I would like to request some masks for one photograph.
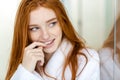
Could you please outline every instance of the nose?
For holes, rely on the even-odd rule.
[[[50,36],[50,34],[48,30],[47,29],[43,29],[42,32],[42,36],[41,34],[42,40],[48,40]]]

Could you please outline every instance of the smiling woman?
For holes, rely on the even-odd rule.
[[[78,35],[75,31],[70,21],[60,0],[22,0],[17,13],[14,31],[12,48],[10,61],[7,73],[6,78],[5,80],[77,80],[98,80],[100,79],[99,74],[99,59],[98,54],[95,50],[87,48],[84,43],[82,38],[78,36]]]

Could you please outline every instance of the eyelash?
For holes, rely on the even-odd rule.
[[[51,23],[50,22],[49,27],[54,27],[52,26],[56,25],[57,21]]]
[[[30,28],[31,31],[35,31],[39,29],[39,27],[34,27]]]

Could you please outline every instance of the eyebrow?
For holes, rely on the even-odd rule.
[[[36,24],[27,25],[30,27],[31,26],[39,26]]]
[[[46,21],[46,23],[48,23],[52,21],[58,19],[56,17],[54,18],[52,18]]]
[[[52,21],[58,19],[56,17],[54,18],[52,18],[46,21],[46,23],[48,23]],[[33,24],[29,25],[29,27],[32,26],[39,26],[36,24]]]

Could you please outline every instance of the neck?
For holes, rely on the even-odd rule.
[[[47,64],[47,63],[51,57],[52,57],[53,53],[50,54],[46,53],[45,54],[45,64]]]

